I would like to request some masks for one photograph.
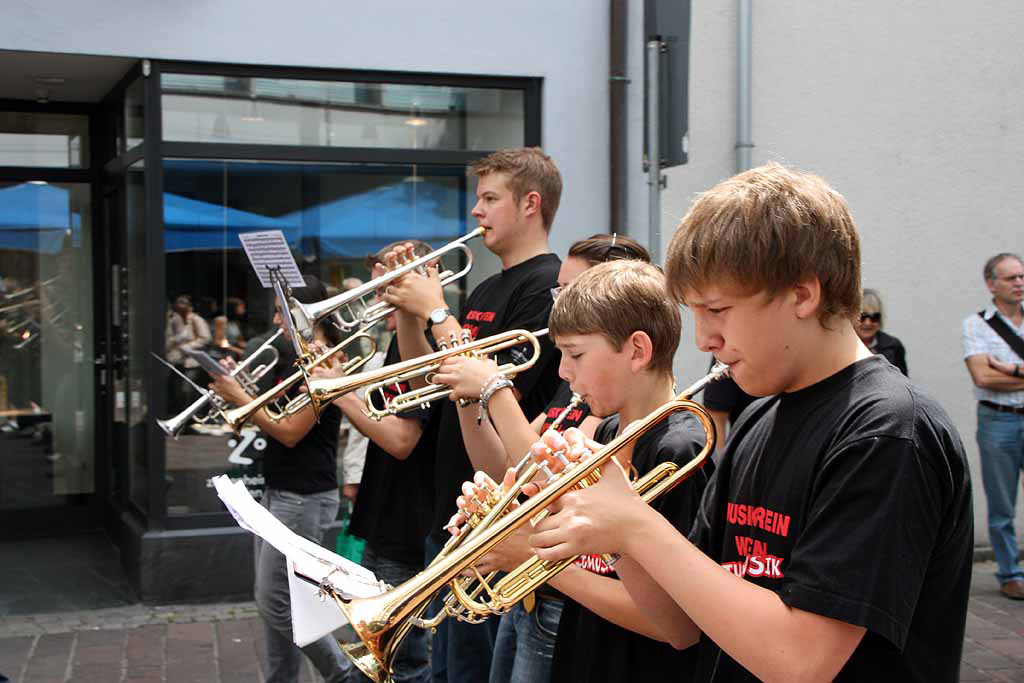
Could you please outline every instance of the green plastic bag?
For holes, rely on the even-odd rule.
[[[341,526],[336,541],[336,553],[356,563],[361,563],[362,557],[366,542],[364,539],[348,534],[348,529],[351,512],[351,502],[343,498]]]

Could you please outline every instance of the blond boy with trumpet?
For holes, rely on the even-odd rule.
[[[584,398],[594,415],[605,418],[595,431],[596,442],[608,442],[628,425],[674,397],[672,362],[682,329],[678,306],[664,297],[664,277],[657,267],[637,261],[616,261],[593,266],[564,288],[556,299],[549,322],[551,334],[562,353],[560,375]],[[600,556],[585,554],[549,582],[574,601],[566,604],[559,627],[551,679],[555,680],[596,681],[627,680],[640,671],[656,680],[688,681],[693,657],[673,647],[672,634],[633,601],[624,585],[638,569],[630,562],[609,566]],[[687,463],[701,450],[707,435],[694,416],[678,412],[640,438],[633,447],[621,454],[623,466],[642,476],[663,462]],[[686,532],[692,523],[711,468],[711,464],[655,503],[655,508],[678,529]],[[511,571],[533,555],[527,541],[532,530],[524,526],[476,566],[484,574],[496,569]],[[496,486],[483,472],[465,485],[458,503],[460,510],[448,525],[457,534],[467,518]],[[503,482],[503,490],[510,488],[516,472],[512,468]],[[581,431],[572,428],[569,438],[584,441]]]
[[[613,462],[596,486],[560,497],[529,541],[540,559],[554,560],[582,553],[621,553],[619,567],[633,600],[679,645],[699,643],[696,681],[957,681],[959,674],[973,551],[973,521],[968,467],[959,436],[943,409],[893,367],[866,349],[847,320],[860,306],[860,242],[845,200],[819,177],[771,164],[731,178],[700,197],[682,222],[667,251],[668,292],[695,312],[697,345],[731,366],[735,381],[747,393],[767,397],[751,405],[736,424],[692,529],[686,534],[640,500]],[[537,458],[548,461],[550,450],[567,450],[571,459],[585,456],[578,438],[548,433],[536,449]]]

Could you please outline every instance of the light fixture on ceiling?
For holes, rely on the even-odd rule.
[[[412,110],[412,114],[410,118],[407,119],[403,122],[407,125],[417,127],[427,125],[429,121],[421,115],[420,107],[414,106]]]

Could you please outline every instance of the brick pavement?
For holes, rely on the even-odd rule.
[[[244,683],[264,681],[262,628],[253,602],[215,605],[131,606],[87,611],[0,617],[0,671],[14,683],[162,683],[166,681],[201,683]],[[1024,683],[1024,601],[1014,602],[999,596],[993,576],[994,565],[988,562],[975,564],[960,681],[967,683]],[[302,682],[313,683],[321,680],[306,663]]]

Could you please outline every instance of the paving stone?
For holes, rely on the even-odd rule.
[[[38,637],[35,647],[32,652],[22,680],[23,683],[52,683],[64,680],[68,667],[75,638],[75,634],[67,633],[63,634],[46,634]]]

